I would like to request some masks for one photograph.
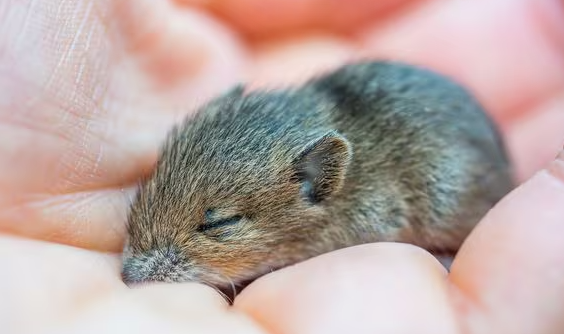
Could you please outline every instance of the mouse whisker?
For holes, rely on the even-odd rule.
[[[220,294],[223,298],[227,300],[229,304],[233,304],[235,296],[233,296],[233,299],[216,286],[212,283],[205,281],[200,281],[200,283],[206,285],[210,287]]]
[[[234,300],[237,295],[237,290],[236,285],[232,279],[228,276],[223,273],[219,270],[215,269],[212,269],[212,272],[222,280],[226,281],[229,285],[230,286],[233,300]]]
[[[233,280],[228,277],[229,276],[223,275],[228,281],[231,287],[233,295],[233,298],[234,300],[237,294],[237,290],[233,281]]]

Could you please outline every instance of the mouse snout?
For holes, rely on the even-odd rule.
[[[175,251],[168,249],[151,251],[140,255],[133,255],[125,258],[122,267],[121,276],[124,283],[131,285],[154,282],[175,282],[190,281],[194,279],[190,273],[190,264],[186,261]]]

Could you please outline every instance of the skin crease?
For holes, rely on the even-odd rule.
[[[358,333],[384,331],[398,333],[562,333],[564,325],[560,316],[564,310],[564,206],[564,156],[554,160],[564,141],[564,10],[560,1],[538,0],[471,2],[407,1],[400,7],[366,10],[359,1],[356,11],[370,16],[363,26],[351,18],[340,35],[331,15],[319,18],[315,6],[301,10],[305,21],[317,21],[318,32],[262,41],[245,42],[248,29],[224,15],[222,20],[206,13],[206,6],[222,6],[217,2],[199,2],[196,10],[189,2],[113,1],[11,1],[0,3],[0,188],[0,258],[3,274],[0,278],[0,325],[8,333],[45,333],[122,332],[126,328],[138,333],[167,332],[221,333],[228,330],[244,333],[341,333],[345,330]],[[150,169],[157,147],[170,125],[194,105],[240,80],[279,84],[302,79],[301,72],[319,70],[364,53],[399,57],[453,72],[480,94],[502,126],[523,184],[492,210],[467,241],[448,275],[428,253],[404,244],[373,244],[331,253],[266,276],[249,286],[230,309],[213,289],[195,284],[146,287],[130,291],[119,279],[119,255],[104,253],[120,250],[127,193],[136,178]],[[278,20],[279,31],[294,31],[304,27],[272,12],[267,20],[257,17],[255,31],[265,22]],[[253,19],[252,1],[238,7],[225,5],[224,12],[238,11],[237,16]],[[454,46],[437,48],[439,38],[450,39]],[[172,55],[165,50],[177,50],[186,56]],[[272,1],[272,8],[285,1]],[[194,44],[183,50],[185,41]]]

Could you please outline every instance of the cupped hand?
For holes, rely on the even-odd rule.
[[[560,315],[564,312],[564,226],[564,158],[553,160],[564,142],[564,9],[559,1],[434,2],[430,1],[358,1],[354,5],[324,0],[219,2],[126,0],[76,1],[11,1],[0,6],[0,223],[1,298],[0,327],[11,332],[144,332],[339,333],[343,332],[516,333],[560,333],[564,328]],[[327,254],[266,276],[249,286],[229,308],[214,290],[197,284],[147,287],[131,290],[119,281],[119,259],[126,208],[137,178],[150,170],[160,142],[169,127],[206,100],[242,80],[256,86],[292,83],[357,57],[390,57],[428,66],[457,78],[475,92],[503,128],[521,186],[493,209],[467,241],[448,275],[429,254],[412,246],[396,244],[365,245]]]

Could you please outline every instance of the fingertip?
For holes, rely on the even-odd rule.
[[[555,160],[503,199],[484,218],[465,242],[451,268],[451,280],[465,297],[467,301],[476,307],[475,312],[479,313],[483,321],[482,325],[497,333],[512,333],[551,332],[563,325],[560,315],[564,308],[564,204],[564,153],[560,152]]]
[[[249,286],[235,301],[234,307],[248,314],[265,328],[277,333],[341,333],[347,331],[358,333],[390,332],[407,333],[423,328],[430,329],[434,332],[454,332],[456,325],[450,312],[445,269],[432,255],[417,247],[405,244],[379,243],[352,247],[320,256],[262,277]],[[406,318],[413,318],[409,323],[400,320]]]
[[[506,125],[506,130],[507,136],[506,141],[509,151],[512,152],[512,157],[515,167],[515,173],[519,182],[526,180],[533,176],[536,172],[546,167],[554,158],[554,153],[560,150],[564,141],[564,97],[564,86],[562,92],[553,97],[548,99],[540,105],[531,109],[527,116]]]
[[[213,289],[198,283],[154,283],[106,295],[96,300],[91,300],[73,313],[71,317],[58,324],[55,333],[67,333],[85,332],[107,333],[122,332],[127,326],[127,332],[142,333],[183,333],[187,332],[206,333],[250,333],[256,334],[265,333],[251,319],[244,314],[235,312],[228,308],[227,304]]]

